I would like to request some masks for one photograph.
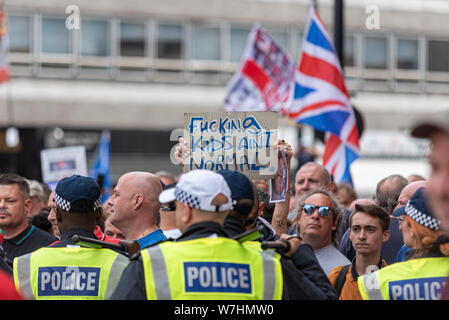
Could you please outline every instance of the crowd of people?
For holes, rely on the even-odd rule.
[[[441,123],[422,123],[414,128],[412,136],[431,139],[429,162],[432,170],[429,178],[393,174],[377,182],[375,196],[371,199],[360,199],[349,184],[335,184],[327,169],[312,160],[303,164],[294,172],[289,172],[293,150],[286,141],[278,141],[278,149],[285,153],[288,175],[288,191],[284,201],[271,203],[267,181],[250,179],[242,172],[226,170],[216,172],[198,169],[176,177],[168,172],[127,172],[120,177],[109,199],[102,204],[100,188],[94,179],[76,175],[61,179],[53,192],[42,183],[32,181],[13,173],[0,173],[0,299],[107,299],[118,300],[169,299],[334,300],[437,300],[449,298],[449,118]]]

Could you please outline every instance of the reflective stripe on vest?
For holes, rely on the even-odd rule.
[[[363,299],[368,300],[439,300],[444,279],[449,275],[449,258],[444,257],[440,258],[430,258],[414,259],[390,265],[370,274],[359,277],[358,282],[359,289]]]
[[[279,257],[273,257],[268,254],[247,248],[241,245],[237,241],[225,238],[204,238],[174,243],[169,242],[145,249],[141,251],[145,278],[145,286],[148,299],[276,299],[280,299],[282,294],[282,271],[280,266]]]
[[[29,299],[75,300],[82,299],[108,299],[116,288],[120,278],[129,261],[127,257],[108,249],[76,248],[41,248],[31,253],[14,259],[14,281],[17,288]]]

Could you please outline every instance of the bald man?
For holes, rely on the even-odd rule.
[[[401,207],[406,205],[413,195],[418,189],[422,187],[426,187],[428,183],[426,180],[419,180],[421,181],[417,181],[411,182],[403,188],[399,196],[397,206],[396,204],[395,210],[396,210]]]
[[[159,195],[162,191],[162,185],[158,176],[147,172],[129,172],[120,177],[112,195],[107,201],[110,214],[109,219],[110,223],[120,230],[127,240],[136,240],[142,249],[167,239],[161,230],[157,227],[156,222],[160,207],[158,199]]]

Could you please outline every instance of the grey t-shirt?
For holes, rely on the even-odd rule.
[[[315,254],[319,263],[323,270],[327,276],[332,270],[332,269],[338,266],[342,266],[347,265],[351,263],[342,253],[337,250],[333,244],[329,245],[315,251]]]

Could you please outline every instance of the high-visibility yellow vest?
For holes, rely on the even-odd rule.
[[[108,299],[114,291],[123,272],[129,261],[127,257],[112,250],[103,248],[65,247],[58,248],[44,247],[26,255],[15,258],[13,268],[15,285],[27,299],[48,300],[99,300]]]
[[[261,299],[266,300],[281,299],[283,282],[280,258],[274,251],[266,252],[262,250],[258,251],[244,246],[237,241],[221,237],[216,238],[204,238],[179,242],[165,242],[160,245],[141,250],[147,298],[151,300],[177,300],[181,299],[188,300],[202,299],[233,300],[246,299],[257,300]]]
[[[439,300],[445,277],[449,277],[449,257],[437,257],[435,258],[428,258],[414,259],[403,262],[396,263],[385,267],[375,272],[358,277],[358,286],[363,299],[366,300]]]

